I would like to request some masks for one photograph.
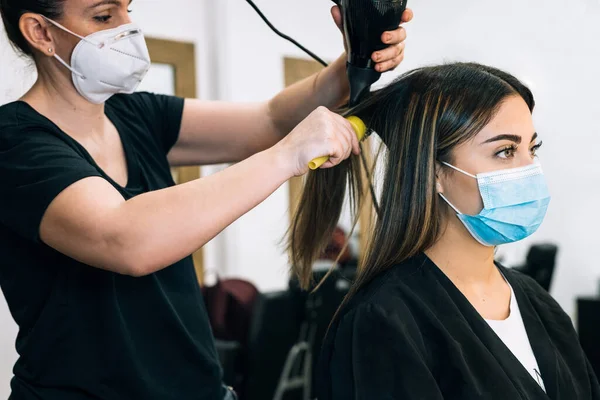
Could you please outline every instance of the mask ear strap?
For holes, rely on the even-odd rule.
[[[83,79],[86,79],[84,75],[75,70],[69,65],[59,56],[56,54],[54,54],[54,57],[62,64],[74,74],[78,76]]]
[[[445,162],[441,162],[442,164],[451,168],[455,170],[473,178],[477,179],[477,177],[476,176],[465,171],[454,166],[450,164]]]
[[[86,40],[85,38],[75,33],[57,22],[53,21],[53,20],[42,15],[43,18],[47,21],[59,28],[77,37],[82,40]]]
[[[451,203],[449,201],[441,192],[438,192],[438,195],[454,210],[457,214],[461,215],[462,213]]]
[[[42,15],[43,18],[50,23],[63,30],[77,37],[82,40],[87,41],[85,38],[73,32],[62,25],[54,21],[53,20]],[[63,65],[73,73],[83,79],[85,79],[85,78],[82,74],[75,70],[59,56],[58,56],[55,51],[54,57]]]

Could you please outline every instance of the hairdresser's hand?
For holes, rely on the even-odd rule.
[[[404,28],[401,26],[394,31],[384,32],[382,36],[382,42],[389,45],[387,48],[373,53],[372,58],[376,65],[376,71],[383,72],[394,70],[404,59],[405,40],[407,36]],[[336,24],[343,34],[343,20],[339,6],[334,6],[331,11]],[[401,23],[405,23],[410,22],[413,18],[413,14],[412,10],[407,8],[404,12],[401,19]],[[347,44],[344,38],[344,45],[347,52]]]
[[[305,119],[288,135],[276,145],[272,149],[282,156],[285,161],[285,165],[289,167],[291,176],[299,176],[309,172],[308,163],[315,158],[323,156],[330,156],[329,160],[320,168],[328,168],[333,167],[349,157],[353,153],[357,155],[361,153],[357,137],[351,125],[346,119],[324,107],[319,107]]]

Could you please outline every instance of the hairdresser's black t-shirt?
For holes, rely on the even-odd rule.
[[[186,258],[159,272],[140,278],[124,276],[87,266],[57,252],[42,243],[39,236],[39,225],[47,207],[60,192],[78,180],[93,176],[106,178],[127,200],[142,193],[174,185],[166,155],[178,138],[183,108],[183,99],[146,93],[113,96],[106,104],[106,114],[119,131],[127,159],[129,179],[126,187],[119,186],[98,167],[84,148],[24,102],[16,102],[0,107],[0,285],[19,330],[16,345],[19,357],[14,369],[11,400],[65,400],[98,399],[111,400],[222,399],[221,372],[206,312],[191,258]]]

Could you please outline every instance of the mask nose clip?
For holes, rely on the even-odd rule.
[[[141,29],[132,29],[125,32],[120,33],[113,38],[115,39],[113,39],[115,42],[127,37],[132,36],[137,34],[141,34]]]

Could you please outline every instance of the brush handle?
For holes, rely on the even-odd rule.
[[[367,128],[363,121],[359,118],[355,116],[350,116],[346,118],[349,121],[353,128],[359,141],[362,141],[366,134]],[[313,159],[308,165],[311,170],[316,170],[329,160],[330,156],[324,156]]]
[[[329,156],[323,156],[314,159],[309,163],[309,167],[311,170],[315,170],[322,166],[323,164],[329,160]]]

